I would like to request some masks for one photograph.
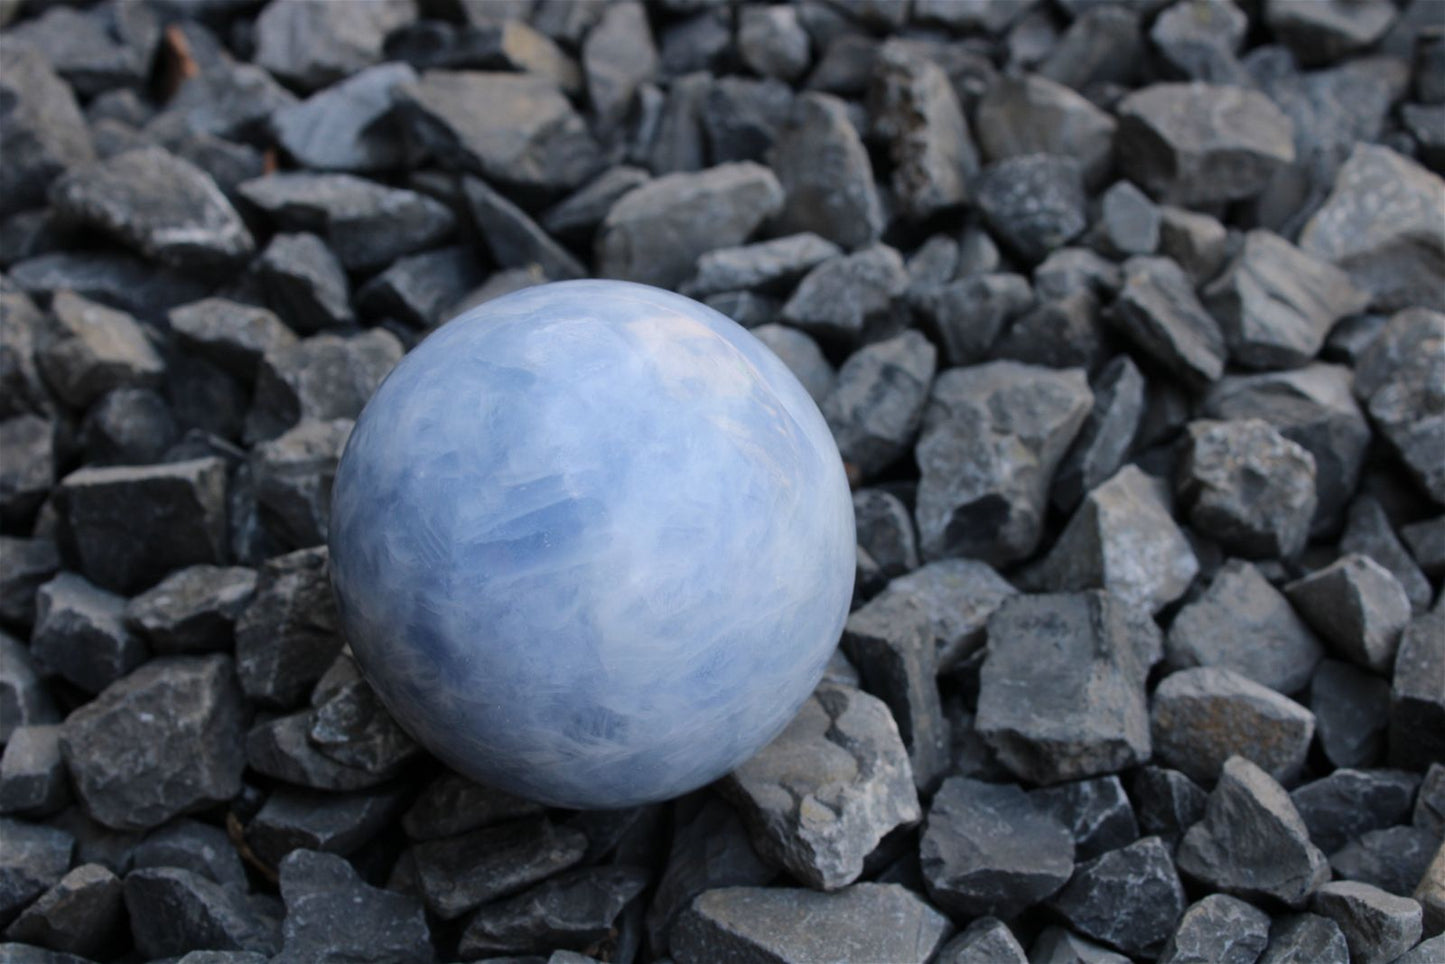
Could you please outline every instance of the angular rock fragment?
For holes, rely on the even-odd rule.
[[[0,117],[0,139],[7,143],[6,162],[0,170],[0,218],[43,203],[52,180],[67,169],[89,163],[96,159],[90,133],[69,86],[54,71],[42,53],[24,44],[8,45],[0,69],[0,89],[7,105]]]
[[[1168,487],[1133,465],[1126,465],[1087,495],[1046,557],[1023,575],[1022,584],[1058,593],[1102,588],[1129,604],[1155,612],[1184,595],[1199,571],[1199,563],[1187,538],[1172,519]]]
[[[4,465],[0,465],[0,520],[23,531],[28,528],[36,512],[49,494],[54,481],[56,425],[51,419],[26,414],[0,421],[0,446],[8,455]]]
[[[153,867],[176,867],[191,871],[237,892],[245,892],[249,887],[246,872],[236,848],[224,829],[208,824],[185,818],[172,821],[149,833],[129,851],[129,863],[132,870]]]
[[[1308,828],[1312,840],[1324,851],[1333,853],[1365,833],[1399,824],[1409,816],[1411,802],[1421,781],[1415,774],[1399,770],[1360,770],[1341,768],[1324,777],[1301,786],[1291,793],[1291,800]]]
[[[698,259],[696,276],[681,289],[692,297],[745,289],[768,291],[784,290],[823,261],[842,253],[838,246],[814,234],[806,232],[747,245],[710,251]]]
[[[1281,918],[1271,926],[1268,947],[1259,959],[1259,964],[1349,964],[1349,951],[1343,933],[1333,920],[1313,914],[1303,913]]]
[[[265,354],[258,371],[253,404],[247,416],[246,439],[252,442],[276,437],[306,417],[322,421],[356,418],[384,377],[401,358],[405,350],[395,335],[379,327],[348,337],[329,334],[318,335]]]
[[[1226,355],[1225,339],[1217,323],[1199,302],[1190,280],[1179,266],[1169,259],[1156,257],[1135,257],[1124,264],[1124,284],[1114,305],[1113,320],[1122,333],[1155,360],[1188,384],[1196,386],[1216,381],[1223,372]]]
[[[384,775],[394,772],[417,755],[417,747],[386,710],[365,679],[356,678],[332,689],[323,689],[325,682],[319,683],[313,698],[315,710],[308,735],[311,745],[321,754],[338,763],[370,773]]]
[[[1032,946],[1029,959],[1032,964],[1126,964],[1129,958],[1059,926],[1049,926],[1042,931]]]
[[[1184,832],[1204,817],[1207,794],[1186,775],[1176,770],[1146,765],[1136,772],[1130,788],[1136,804],[1139,831],[1144,835],[1160,837],[1175,848]]]
[[[41,946],[80,957],[104,957],[124,940],[125,911],[120,880],[106,868],[97,864],[83,864],[70,871],[23,912],[5,931],[5,938]]]
[[[539,816],[483,828],[463,835],[415,844],[410,851],[415,857],[418,884],[429,909],[443,919],[451,920],[483,903],[512,894],[580,862],[586,848],[586,837],[577,830],[555,826],[544,817]]]
[[[1049,906],[1076,930],[1130,954],[1152,955],[1163,949],[1185,908],[1186,900],[1169,848],[1159,837],[1148,837],[1078,865],[1067,885],[1049,900]]]
[[[907,285],[907,276],[900,254],[888,245],[872,244],[848,255],[835,256],[819,264],[804,277],[783,307],[782,320],[801,329],[826,343],[852,346],[862,339],[871,325],[887,322],[896,308],[895,301]]]
[[[324,422],[304,419],[280,436],[258,444],[252,450],[250,460],[255,495],[262,519],[287,547],[313,546],[325,542],[329,519],[331,486],[342,451],[354,425],[350,419],[337,419]]]
[[[274,173],[242,184],[237,190],[245,200],[266,213],[285,232],[317,234],[347,270],[379,269],[401,256],[432,246],[450,234],[455,226],[455,215],[439,202],[415,192],[389,187],[347,174],[320,174],[305,172]]]
[[[155,652],[165,654],[228,651],[233,647],[235,622],[254,596],[257,580],[255,571],[247,568],[198,565],[175,571],[153,587],[126,603],[124,614],[126,623],[140,632]]]
[[[249,950],[270,954],[280,947],[280,922],[238,892],[223,887],[195,873],[174,866],[133,870],[124,880],[124,899],[136,948],[150,959],[173,957],[196,949]]]
[[[223,563],[227,553],[226,526],[226,469],[220,457],[204,458],[145,467],[82,468],[68,475],[60,483],[59,492],[84,574],[97,585],[122,592],[149,587],[170,570],[188,565]]]
[[[917,822],[921,815],[909,762],[896,725],[884,703],[853,688],[824,684],[803,705],[797,716],[774,741],[724,779],[719,788],[738,807],[759,853],[814,887],[835,890],[857,879],[867,857],[891,830]]]
[[[266,292],[267,300],[295,331],[307,334],[330,328],[345,327],[355,321],[350,301],[350,283],[340,262],[321,238],[309,233],[280,233],[275,236],[255,263],[255,270]]]
[[[478,179],[466,176],[463,180],[463,188],[472,217],[496,263],[503,267],[526,267],[536,263],[549,280],[569,280],[585,276],[587,272],[574,256],[540,229],[521,209]]]
[[[1102,84],[1132,84],[1137,80],[1138,64],[1144,53],[1140,9],[1131,9],[1129,5],[1101,4],[1090,6],[1079,6],[1072,11],[1073,21],[1056,44],[1051,42],[1033,56],[1043,59],[1038,71],[1045,77],[1080,91]],[[1066,7],[1072,0],[1065,0]]]
[[[1179,264],[1197,285],[1215,278],[1227,255],[1228,234],[1223,224],[1210,215],[1166,205],[1160,208],[1160,225],[1159,252]]]
[[[1445,928],[1445,845],[1441,850],[1437,851],[1426,873],[1415,890],[1413,896],[1422,906],[1425,926],[1431,931],[1440,931]],[[1438,942],[1438,936],[1431,940]]]
[[[777,324],[765,324],[751,330],[752,334],[771,349],[799,380],[816,403],[820,404],[831,392],[836,380],[837,374],[814,340],[804,333],[793,328]]]
[[[619,913],[647,887],[648,872],[634,867],[612,866],[569,871],[518,895],[484,906],[473,915],[460,939],[458,949],[463,956],[587,947],[610,936]]]
[[[36,610],[36,590],[58,572],[61,564],[57,545],[54,541],[42,538],[28,539],[0,536],[0,622],[25,627],[33,624]],[[0,737],[4,726],[0,725]]]
[[[87,460],[95,464],[146,464],[162,460],[174,443],[179,432],[170,407],[160,395],[151,389],[121,388],[104,395],[87,413],[81,428],[81,440]],[[184,384],[183,367],[179,366],[170,372],[180,383]],[[184,419],[186,403],[176,406]]]
[[[1306,828],[1286,793],[1269,775],[1242,757],[1231,757],[1222,768],[1218,784],[1210,795],[1203,820],[1186,833],[1176,856],[1181,872],[1211,887],[1244,899],[1274,899],[1299,909],[1330,876],[1324,854],[1310,842]]]
[[[1429,581],[1396,535],[1389,519],[1379,500],[1368,494],[1361,494],[1351,503],[1339,546],[1342,553],[1356,553],[1370,557],[1393,574],[1410,601],[1413,612],[1420,613],[1428,609],[1433,595]]]
[[[1335,878],[1366,883],[1393,895],[1409,897],[1426,874],[1433,857],[1442,844],[1439,834],[1414,826],[1396,826],[1366,832],[1331,855],[1330,864]]]
[[[1361,666],[1378,673],[1387,672],[1393,664],[1401,633],[1410,620],[1410,602],[1394,576],[1369,557],[1351,553],[1332,564],[1286,586],[1285,590],[1290,600],[1307,622],[1341,655]]]
[[[794,7],[778,4],[761,7],[746,7],[740,13],[737,35],[738,52],[744,62],[759,75],[790,81],[796,80],[809,66],[809,36],[800,24]]]
[[[53,326],[38,348],[35,360],[47,383],[66,404],[81,410],[112,389],[124,386],[151,386],[158,383],[165,370],[163,361],[148,339],[143,328],[128,314],[96,303],[71,292],[59,292],[52,301]]]
[[[167,317],[172,331],[182,346],[244,378],[253,377],[261,359],[267,352],[295,343],[295,336],[274,313],[266,309],[218,298],[208,298],[170,310]]]
[[[394,777],[400,764],[386,769],[372,769],[349,765],[324,752],[311,741],[316,719],[316,710],[304,710],[254,726],[245,736],[246,764],[256,772],[296,786],[321,790],[344,792],[368,789],[379,785]],[[408,762],[409,757],[404,756],[399,763]]]
[[[0,739],[8,741],[17,727],[59,722],[60,717],[48,691],[38,676],[28,649],[8,634],[0,630]]]
[[[657,65],[657,54],[644,5],[634,0],[625,0],[606,9],[582,45],[582,65],[590,101],[603,125],[607,126],[621,120],[640,84],[651,79]]]
[[[1309,684],[1324,653],[1323,646],[1282,595],[1252,564],[1233,559],[1220,569],[1207,589],[1177,614],[1170,628],[1165,649],[1169,666],[1178,669],[1200,666],[1213,666],[1232,670],[1256,682],[1286,694],[1296,693]]]
[[[853,126],[844,102],[827,94],[811,93],[799,97],[780,132],[769,162],[783,188],[785,199],[775,223],[780,232],[810,231],[847,249],[857,248],[878,238],[886,221],[873,179],[872,167],[857,129]]]
[[[1229,669],[1201,668],[1178,671],[1165,678],[1154,691],[1151,719],[1154,746],[1160,760],[1206,785],[1214,781],[1227,760],[1237,755],[1264,769],[1274,779],[1288,783],[1300,773],[1315,729],[1314,715],[1292,700]]]
[[[534,815],[541,812],[540,805],[518,798],[499,790],[472,782],[458,775],[448,773],[429,784],[403,816],[401,822],[406,833],[412,840],[427,840],[466,832],[506,820]]]
[[[1075,842],[1075,856],[1079,861],[1090,860],[1104,853],[1134,843],[1140,836],[1133,809],[1118,777],[1111,775],[1045,787],[1029,792],[1030,799],[1041,809],[1055,816],[1070,830]]]
[[[1201,420],[1189,423],[1187,440],[1175,484],[1194,530],[1219,542],[1226,550],[1251,558],[1291,558],[1304,547],[1317,505],[1314,456],[1258,418],[1227,421]]]
[[[1310,684],[1309,705],[1317,720],[1317,736],[1325,757],[1336,767],[1369,766],[1383,755],[1389,714],[1390,686],[1386,680],[1344,661],[1326,659],[1320,663]]]
[[[1445,469],[1441,468],[1439,455],[1445,445],[1445,419],[1438,410],[1438,387],[1445,378],[1445,315],[1420,308],[1398,312],[1357,363],[1355,390],[1379,430],[1436,503],[1445,503]]]
[[[1003,922],[994,917],[984,917],[976,920],[945,945],[936,959],[937,964],[1027,964],[1028,959],[1017,939]]]
[[[182,269],[230,265],[247,257],[254,249],[254,240],[238,213],[209,176],[189,162],[154,146],[126,152],[66,173],[52,184],[48,197],[58,217],[64,222],[96,229],[117,239],[145,256]]]
[[[315,90],[342,80],[380,60],[382,55],[382,42],[387,33],[406,22],[414,13],[413,4],[407,0],[383,0],[354,9],[342,4],[336,10],[325,4],[319,8],[302,0],[286,0],[269,5],[255,22],[256,63],[287,83],[306,90]]]
[[[287,857],[280,866],[280,889],[286,912],[281,935],[282,951],[271,960],[277,964],[367,964],[387,962],[398,964],[428,964],[434,959],[429,929],[421,902],[414,897],[368,886],[345,860],[338,856],[300,849]]]
[[[918,429],[936,364],[936,349],[917,331],[907,331],[888,340],[871,344],[851,355],[839,371],[834,389],[821,406],[845,462],[855,467],[863,478],[872,477],[898,459],[908,448]]]
[[[920,863],[929,894],[936,903],[950,913],[968,917],[986,915],[1009,917],[1057,892],[1067,882],[1074,869],[1072,835],[1057,819],[1037,808],[1018,787],[1004,784],[989,784],[961,777],[947,778],[933,799],[921,841]]]
[[[1332,920],[1340,927],[1349,948],[1351,961],[1357,964],[1388,964],[1416,944],[1422,934],[1422,912],[1420,904],[1411,898],[1395,896],[1370,885],[1352,881],[1332,881],[1321,886],[1312,899],[1311,910]]]
[[[780,212],[784,198],[783,189],[771,171],[750,161],[720,165],[700,172],[672,174],[657,178],[626,194],[609,211],[598,231],[596,242],[598,272],[604,276],[674,288],[693,274],[697,259],[708,251],[743,243],[764,220]]]
[[[60,727],[54,724],[19,726],[10,735],[0,759],[0,812],[39,817],[63,808],[70,800],[68,776],[59,747]]]
[[[1099,297],[1114,297],[1123,282],[1123,274],[1119,266],[1091,249],[1080,247],[1066,247],[1052,253],[1034,269],[1033,276],[1035,287],[1040,297],[1054,299],[1067,297],[1085,288]]]
[[[1190,906],[1184,913],[1159,958],[1161,964],[1207,964],[1212,961],[1221,964],[1243,964],[1255,961],[1269,943],[1271,921],[1267,914],[1244,901],[1222,894],[1211,894]]]
[[[218,654],[202,657],[170,657],[154,659],[112,685],[67,718],[61,733],[61,748],[79,796],[89,815],[107,826],[122,830],[149,829],[175,816],[230,799],[241,790],[243,705],[229,658]]]
[[[418,81],[397,87],[400,110],[411,136],[449,168],[479,174],[495,182],[525,190],[548,192],[575,188],[595,172],[599,164],[599,149],[584,121],[554,84],[543,77],[527,74],[437,70],[425,72]],[[487,103],[489,110],[476,111],[476,103]]]
[[[1002,361],[946,371],[935,379],[915,454],[921,470],[916,512],[923,554],[930,559],[963,554],[1000,566],[1029,556],[1041,537],[1049,484],[1055,469],[1091,408],[1092,396],[1081,370],[1058,371]]]
[[[948,365],[968,365],[1003,356],[994,347],[1007,323],[1034,305],[1034,296],[1026,279],[1020,275],[1008,273],[984,273],[933,286],[911,287],[908,293],[908,302],[937,336]]]
[[[1075,159],[1049,154],[1032,154],[1008,158],[988,165],[972,184],[973,201],[1000,242],[1028,262],[1037,262],[1081,233],[1087,225],[1081,168]]]
[[[1343,56],[1371,46],[1385,34],[1395,20],[1398,11],[1392,4],[1375,0],[1353,3],[1328,2],[1311,3],[1306,0],[1269,0],[1264,7],[1264,20],[1276,36],[1294,52],[1303,64],[1329,63]]]
[[[279,866],[288,853],[298,850],[318,851],[346,855],[363,845],[380,831],[395,814],[403,798],[397,790],[381,790],[350,794],[326,794],[283,787],[274,792],[246,827],[246,839],[255,855],[269,866]]]
[[[587,239],[614,204],[625,194],[650,180],[649,172],[637,167],[621,165],[608,169],[544,212],[537,222],[549,233],[564,239]]]
[[[1159,208],[1138,188],[1128,181],[1119,181],[1110,187],[1100,199],[1099,218],[1095,231],[1101,244],[1107,249],[1122,256],[1145,255],[1153,254],[1159,245],[1162,218]]]
[[[1107,593],[1096,592],[1010,597],[989,618],[987,652],[980,674],[977,728],[1005,765],[1021,778],[1044,784],[1113,772],[1149,759],[1150,740],[1144,683],[1151,666],[1162,656],[1159,631],[1145,611]]]
[[[873,132],[888,143],[893,166],[892,187],[908,217],[923,219],[968,200],[968,179],[978,172],[979,160],[963,110],[944,70],[934,62],[914,56],[905,43],[884,43],[878,54],[868,100]]]
[[[358,291],[357,302],[362,313],[398,320],[417,328],[429,330],[449,320],[454,306],[483,279],[483,270],[475,253],[465,246],[453,246],[401,258],[385,271],[373,278]]]
[[[679,961],[750,959],[800,963],[821,960],[871,960],[916,964],[931,961],[952,930],[950,922],[915,894],[898,884],[860,883],[831,894],[796,888],[723,887],[702,893],[678,920],[673,941],[674,954]]]
[[[1161,201],[1188,207],[1245,199],[1260,193],[1276,170],[1294,161],[1293,127],[1288,117],[1263,94],[1241,87],[1191,83],[1159,83],[1126,96],[1118,105],[1119,126],[1114,147],[1124,173]]]
[[[1038,75],[1026,74],[1020,77],[1003,78],[985,92],[977,107],[976,125],[979,143],[987,160],[994,161],[1027,154],[1044,153],[1075,157],[1081,165],[1086,183],[1095,184],[1104,176],[1111,161],[1116,123],[1113,117],[1073,90]]]
[[[1344,270],[1358,287],[1370,293],[1374,309],[1388,311],[1418,306],[1445,311],[1445,242],[1442,238],[1442,213],[1437,202],[1442,186],[1441,177],[1384,146],[1358,142],[1336,176],[1332,193],[1300,232],[1299,248]]]
[[[123,598],[99,588],[72,573],[62,573],[36,591],[36,621],[31,640],[31,653],[40,669],[61,676],[90,693],[98,692],[142,663],[147,655],[145,644],[129,632],[121,619],[126,602]]]
[[[417,80],[416,72],[405,63],[387,63],[365,69],[299,103],[276,111],[269,120],[278,142],[293,159],[306,168],[357,173],[389,170],[401,166],[407,159],[404,145],[393,119],[396,87]]]
[[[152,264],[122,251],[56,251],[11,264],[9,271],[12,280],[25,294],[51,297],[66,291],[147,316],[159,315],[177,305],[203,297],[208,293],[207,286],[192,274]]]
[[[985,629],[990,616],[1006,598],[1017,594],[1018,590],[985,563],[967,559],[949,559],[933,562],[895,579],[869,605],[885,606],[894,596],[905,596],[914,600],[926,614],[931,624],[940,672],[947,672],[978,650],[985,643]]]
[[[1430,763],[1445,763],[1445,609],[1438,603],[1432,611],[1416,618],[1402,633],[1395,662],[1390,701],[1390,759],[1396,765],[1422,767]]]

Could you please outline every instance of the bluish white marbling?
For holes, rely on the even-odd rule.
[[[336,474],[331,517],[331,567],[345,632],[366,675],[396,717],[423,744],[463,774],[548,804],[610,809],[668,798],[715,780],[761,748],[787,724],[822,675],[846,619],[855,565],[853,506],[836,445],[816,406],[784,364],[742,327],[693,300],[645,285],[578,280],[530,288],[492,301],[445,325],[401,361],[363,411]]]

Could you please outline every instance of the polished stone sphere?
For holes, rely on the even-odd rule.
[[[473,779],[552,805],[606,810],[674,797],[719,778],[761,748],[787,724],[819,680],[847,617],[855,567],[854,518],[847,481],[833,438],[813,401],[785,365],[744,328],[691,299],[644,285],[610,281],[573,281],[533,287],[490,301],[444,325],[402,360],[367,404],[346,446],[334,483],[330,531],[331,571],[345,634],[365,675],[399,722],[436,756]]]

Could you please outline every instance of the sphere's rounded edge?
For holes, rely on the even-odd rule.
[[[750,746],[687,782],[656,786],[643,782],[631,787],[636,793],[620,793],[615,781],[595,792],[574,779],[517,781],[464,749],[458,749],[416,718],[387,685],[388,659],[373,647],[378,628],[357,625],[354,609],[346,600],[357,590],[348,579],[349,550],[344,544],[348,500],[356,498],[347,488],[354,483],[355,446],[364,433],[352,433],[333,482],[333,513],[327,540],[332,552],[331,580],[343,630],[363,671],[393,715],[431,752],[457,771],[473,779],[554,806],[582,809],[614,809],[671,799],[713,782],[756,753],[785,728],[820,680],[845,624],[856,570],[854,551],[856,540],[850,492],[842,462],[821,413],[791,371],[753,334],[715,310],[670,291],[629,282],[583,280],[538,286],[514,292],[471,309],[443,325],[400,361],[374,394],[356,423],[362,430],[386,402],[388,386],[406,375],[406,366],[425,366],[429,354],[444,349],[448,340],[465,338],[474,326],[552,298],[590,288],[603,293],[615,292],[704,321],[763,370],[762,377],[826,458],[819,458],[818,498],[836,506],[834,551],[818,565],[835,570],[826,579],[835,587],[837,603],[829,628],[810,640],[808,673],[793,680],[777,707],[787,709],[765,730],[755,734]],[[394,648],[395,637],[383,641]]]

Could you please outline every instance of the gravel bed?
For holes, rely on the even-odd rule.
[[[1445,950],[1445,11],[1437,0],[651,0],[100,0],[0,0],[0,963],[281,964],[453,961],[940,964],[1441,964]],[[583,276],[631,279],[680,291],[735,317],[784,359],[825,413],[853,482],[859,544],[854,610],[823,682],[779,739],[718,783],[674,801],[615,813],[549,810],[451,774],[392,721],[354,665],[337,627],[325,546],[331,479],[366,398],[407,350],[462,309],[533,284]]]

